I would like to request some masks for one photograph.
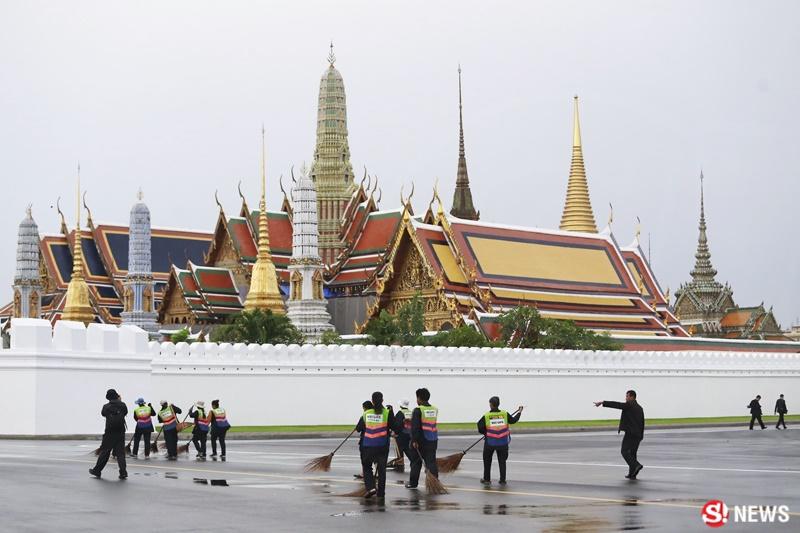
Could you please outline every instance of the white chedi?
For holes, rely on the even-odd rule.
[[[290,280],[290,292],[287,304],[288,316],[292,323],[305,335],[307,342],[318,343],[323,333],[334,329],[330,322],[330,317],[323,291],[323,265],[319,255],[318,242],[319,237],[318,226],[316,193],[313,182],[304,166],[301,170],[300,176],[292,190],[293,210],[292,222],[293,226],[293,251],[289,266]]]

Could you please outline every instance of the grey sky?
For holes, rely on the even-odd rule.
[[[243,178],[245,193],[256,203],[261,121],[267,128],[270,209],[280,206],[277,176],[312,156],[315,138],[316,96],[331,37],[345,83],[353,165],[380,176],[384,209],[397,207],[401,183],[416,182],[415,210],[424,212],[436,177],[449,207],[457,164],[457,63],[463,66],[467,161],[476,205],[485,221],[552,228],[558,227],[571,155],[572,94],[579,93],[586,169],[598,226],[605,226],[610,202],[614,203],[614,234],[623,246],[632,241],[637,214],[642,219],[644,248],[651,233],[653,265],[662,285],[673,290],[689,277],[697,235],[700,167],[705,171],[710,246],[719,281],[730,282],[739,305],[772,304],[784,328],[800,317],[800,248],[797,240],[800,152],[797,148],[800,31],[798,2],[400,2],[171,2],[37,2],[4,0],[0,6],[0,159],[4,196],[0,225],[0,281],[4,299],[10,299],[17,226],[29,201],[43,235],[59,230],[54,204],[59,194],[70,221],[74,221],[74,173],[78,159],[96,222],[124,222],[141,185],[155,225],[212,230],[216,219],[215,188],[228,211],[238,210],[237,181]]]

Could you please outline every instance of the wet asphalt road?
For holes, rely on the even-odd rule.
[[[480,446],[465,457],[458,472],[441,476],[451,494],[429,497],[424,490],[410,492],[399,484],[408,475],[389,472],[385,505],[341,496],[360,487],[352,475],[360,470],[355,442],[349,443],[336,455],[330,473],[303,474],[303,464],[310,458],[328,453],[338,442],[334,439],[251,441],[230,441],[227,462],[194,460],[194,453],[174,463],[160,458],[129,460],[129,480],[117,481],[116,463],[108,463],[102,480],[91,479],[86,471],[95,462],[90,453],[99,443],[84,441],[0,441],[0,530],[5,531],[367,531],[563,531],[712,531],[700,521],[700,508],[709,498],[721,499],[728,504],[788,505],[792,514],[789,524],[729,524],[721,531],[800,531],[800,431],[763,430],[715,429],[649,431],[638,455],[645,468],[636,482],[623,479],[626,470],[618,452],[620,437],[613,432],[518,435],[513,438],[507,486],[484,488],[478,482],[481,475]],[[443,435],[439,456],[465,448],[474,438]]]

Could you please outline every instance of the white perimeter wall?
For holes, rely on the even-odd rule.
[[[770,413],[778,394],[784,392],[791,407],[792,391],[800,390],[800,356],[795,354],[715,352],[590,352],[546,350],[348,346],[311,346],[147,343],[147,334],[137,328],[57,322],[54,331],[46,321],[19,318],[12,323],[12,348],[0,352],[0,390],[14,408],[14,416],[0,427],[0,434],[61,434],[102,432],[103,421],[98,414],[107,388],[116,388],[130,406],[139,395],[154,403],[164,398],[187,410],[195,400],[220,399],[234,425],[350,424],[358,419],[361,404],[375,389],[383,392],[387,402],[396,406],[403,397],[414,403],[414,389],[427,386],[444,422],[476,421],[486,409],[489,396],[498,395],[506,409],[525,404],[524,420],[555,420],[616,418],[617,412],[592,406],[592,401],[606,399],[623,400],[625,389],[636,388],[647,417],[749,416],[745,405],[759,393],[766,413]]]

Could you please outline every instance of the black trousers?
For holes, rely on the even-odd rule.
[[[377,496],[382,498],[385,494],[386,474],[386,468],[389,451],[389,446],[383,447],[367,447],[362,448],[361,456],[362,470],[366,489],[369,490],[376,488],[376,482],[373,471],[373,464],[377,464]]]
[[[412,451],[410,444],[410,434],[402,433],[397,436],[397,442],[402,454],[406,456],[411,463],[412,457]]]
[[[621,450],[621,454],[629,467],[629,475],[633,476],[640,463],[638,462],[637,455],[638,449],[642,438],[638,436],[630,435],[626,433],[622,441]]]
[[[94,472],[101,472],[108,462],[110,454],[114,452],[118,464],[120,475],[127,475],[125,451],[125,433],[122,431],[111,433],[104,433],[100,449],[100,453],[94,468]]]
[[[163,430],[164,438],[167,449],[168,457],[177,457],[178,435],[177,429],[170,429],[168,430]]]
[[[749,426],[749,429],[753,429],[754,423],[757,419],[761,428],[763,429],[766,427],[762,420],[762,415],[760,414],[751,414],[751,418]]]
[[[216,429],[212,428],[211,433],[212,454],[216,456],[217,450],[217,440],[219,439],[221,453],[222,457],[226,455],[226,449],[225,436],[229,428],[220,429]]]
[[[193,433],[192,441],[197,451],[201,456],[205,456],[206,454],[207,436],[207,432],[197,431]]]
[[[411,468],[409,482],[410,486],[417,486],[419,481],[423,460],[427,470],[436,477],[438,478],[438,468],[436,462],[436,452],[438,445],[438,441],[424,441],[416,451],[412,446],[410,451],[411,455]]]
[[[496,453],[498,460],[500,476],[500,481],[506,481],[506,463],[509,452],[509,448],[507,445],[498,447],[487,445],[485,445],[483,451],[483,458],[484,472],[483,479],[487,481],[491,479],[491,469],[493,454]]]
[[[784,413],[778,413],[779,418],[778,419],[776,426],[776,428],[781,426],[782,424],[783,426],[783,428],[786,429],[786,426],[784,418]]]
[[[134,433],[134,442],[132,451],[132,455],[136,456],[138,453],[140,439],[144,439],[144,453],[147,458],[150,454],[150,441],[152,432],[152,428],[141,429],[137,427]]]

